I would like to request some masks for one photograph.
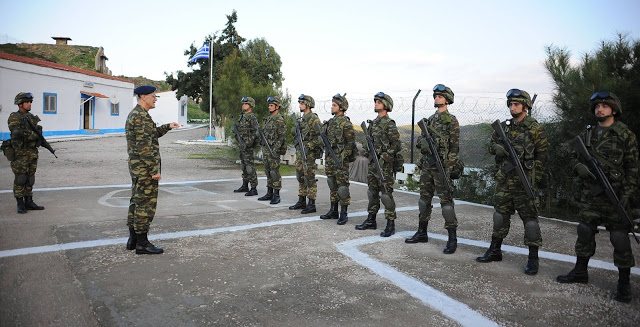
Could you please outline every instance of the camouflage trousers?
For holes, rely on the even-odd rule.
[[[244,160],[241,159],[242,175],[243,182],[250,183],[251,187],[253,188],[257,187],[258,183],[257,175],[256,170],[254,164],[254,153],[253,149],[245,149],[242,153]]]
[[[311,199],[315,200],[317,193],[317,181],[315,177],[315,159],[308,153],[306,163],[307,167],[306,171],[304,167],[302,155],[297,153],[295,166],[296,168],[296,177],[299,183],[299,189],[298,196],[306,196]]]
[[[18,198],[33,195],[32,191],[35,180],[35,175],[37,167],[38,153],[37,148],[28,148],[26,149],[15,149],[15,160],[11,162],[11,167],[14,174],[14,180],[13,189],[14,197]]]
[[[426,210],[421,210],[419,216],[419,221],[430,221],[432,210],[432,199],[436,191],[439,196],[441,207],[448,205],[454,206],[453,197],[453,193],[449,191],[443,182],[443,180],[437,168],[433,167],[421,167],[420,182],[420,200],[427,206]],[[452,228],[457,228],[458,224],[457,219],[454,215],[453,221],[449,222],[445,221],[444,225],[445,229]],[[452,186],[454,184],[450,181]]]
[[[159,188],[157,180],[153,180],[150,176],[138,177],[140,176],[132,176],[132,194],[130,202],[127,220],[127,227],[134,227],[136,234],[148,233],[151,223],[155,215],[157,204],[158,190]]]
[[[267,177],[267,186],[277,190],[281,189],[281,185],[280,164],[280,155],[275,158],[271,157],[267,152],[264,157],[264,161],[265,173]]]
[[[596,200],[595,198],[593,202],[580,204],[578,235],[575,246],[575,251],[577,256],[592,257],[595,253],[596,247],[595,236],[598,232],[598,226],[602,225],[610,232],[610,240],[614,248],[613,258],[615,267],[627,268],[635,266],[635,262],[629,238],[630,227],[628,222],[622,220],[617,213],[615,208],[609,204],[606,200]]]
[[[381,199],[385,208],[385,219],[394,220],[396,219],[395,202],[393,196],[393,187],[395,180],[392,166],[381,161],[381,163],[385,181],[384,186],[384,190],[381,186],[379,174],[377,169],[372,161],[370,161],[367,175],[368,185],[368,197],[369,199],[367,211],[371,214],[376,214],[380,208]],[[382,191],[386,190],[386,194]]]
[[[494,215],[494,221],[492,237],[505,238],[508,234],[510,229],[511,217],[517,211],[525,227],[528,222],[534,222],[537,227],[537,232],[529,234],[535,234],[535,237],[528,236],[526,231],[524,235],[524,244],[528,246],[536,246],[540,247],[542,244],[542,239],[538,224],[538,217],[537,212],[531,200],[523,189],[519,189],[508,188],[506,183],[499,183],[496,188],[493,200],[494,204],[494,208],[501,216],[502,223],[497,223]]]
[[[349,162],[343,162],[343,169],[339,170],[331,158],[325,162],[325,172],[327,176],[327,181],[330,191],[330,203],[340,202],[341,205],[350,205],[350,198],[349,188],[350,184],[349,177]],[[342,198],[340,195],[342,192]]]

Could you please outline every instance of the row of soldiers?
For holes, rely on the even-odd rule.
[[[577,256],[575,267],[567,274],[556,277],[559,283],[588,283],[588,261],[595,253],[595,238],[599,225],[604,225],[610,233],[610,239],[614,249],[614,264],[618,267],[619,275],[615,299],[622,302],[631,302],[630,271],[635,264],[628,233],[633,226],[621,218],[637,190],[638,180],[638,147],[636,137],[619,119],[623,111],[617,95],[607,91],[597,91],[590,98],[590,112],[596,117],[597,125],[588,128],[576,138],[585,149],[582,156],[576,155],[570,164],[583,182],[575,251]],[[528,92],[513,88],[507,94],[507,105],[513,118],[499,124],[491,139],[489,150],[495,158],[497,168],[492,240],[486,252],[475,260],[485,263],[502,260],[501,243],[510,230],[511,216],[517,211],[524,224],[524,242],[530,248],[525,274],[536,275],[539,267],[538,250],[542,243],[534,190],[544,187],[542,177],[549,145],[544,128],[527,113],[534,106]],[[315,158],[322,156],[321,143],[326,144],[324,150],[332,154],[326,165],[327,181],[330,189],[331,208],[321,219],[336,219],[341,226],[347,222],[347,208],[350,203],[349,184],[349,163],[355,159],[355,135],[352,124],[347,116],[348,102],[344,95],[336,94],[332,100],[332,118],[323,126],[319,126],[319,118],[310,111],[314,106],[314,98],[302,94],[298,100],[300,109],[304,114],[295,131],[297,151],[296,173],[299,183],[299,200],[290,209],[302,209],[302,213],[314,213],[317,189],[314,167]],[[438,192],[445,224],[449,237],[443,252],[451,255],[457,248],[457,221],[454,208],[452,179],[459,177],[461,170],[459,157],[459,125],[456,117],[448,112],[448,106],[454,102],[454,92],[448,87],[438,83],[433,90],[436,113],[418,123],[424,129],[417,145],[423,155],[420,161],[420,190],[418,231],[406,243],[428,243],[427,227],[431,216],[433,195]],[[125,125],[132,191],[127,220],[130,235],[125,248],[139,254],[160,254],[164,250],[149,242],[147,235],[156,211],[160,169],[159,137],[180,126],[175,122],[157,126],[147,111],[154,109],[157,99],[154,86],[140,86],[134,90],[138,104],[129,114]],[[368,190],[368,216],[364,222],[355,226],[357,230],[377,229],[376,217],[381,201],[385,208],[386,227],[380,236],[388,237],[394,234],[396,213],[393,192],[394,175],[402,165],[401,148],[397,126],[387,114],[393,110],[393,99],[387,94],[380,92],[374,95],[376,117],[368,127],[362,123],[369,151]],[[254,149],[260,144],[267,149],[264,160],[268,191],[258,200],[270,200],[273,205],[280,202],[281,179],[279,170],[280,156],[286,152],[286,122],[280,113],[281,99],[274,96],[267,99],[270,114],[261,129],[252,112],[256,102],[248,97],[242,99],[243,113],[238,124],[238,135],[243,144],[242,148],[243,186],[238,190],[248,196],[257,195],[257,179],[253,165]],[[19,110],[9,115],[10,142],[3,142],[3,152],[11,162],[18,213],[45,209],[32,201],[39,146],[47,146],[38,117],[30,113],[33,97],[31,93],[21,92],[14,98]]]
[[[537,206],[537,190],[545,187],[544,172],[548,156],[549,143],[544,128],[528,113],[534,105],[530,96],[525,90],[511,89],[506,94],[508,107],[512,118],[502,122],[496,121],[489,148],[496,162],[493,226],[490,246],[483,255],[476,258],[476,262],[487,263],[502,260],[501,244],[510,231],[511,217],[517,211],[524,225],[524,244],[530,249],[524,274],[535,275],[539,269],[538,251],[542,243]],[[315,160],[327,152],[326,165],[327,184],[330,190],[330,209],[320,219],[336,219],[339,226],[348,222],[347,209],[350,203],[349,182],[349,164],[355,160],[356,148],[353,124],[345,114],[349,106],[345,95],[337,94],[332,98],[332,118],[323,124],[312,110],[316,104],[311,96],[303,94],[298,99],[301,115],[294,130],[296,151],[296,176],[299,183],[298,201],[288,208],[306,214],[316,212],[316,195]],[[454,207],[452,180],[460,177],[464,166],[458,156],[460,130],[458,120],[447,109],[454,101],[454,94],[450,87],[438,83],[433,89],[435,113],[419,122],[422,132],[417,144],[422,156],[418,164],[420,168],[420,195],[417,233],[404,240],[409,244],[428,242],[427,228],[432,214],[432,200],[437,191],[448,237],[443,253],[452,254],[456,252],[458,223]],[[584,183],[575,250],[577,257],[576,266],[567,274],[556,277],[559,283],[588,283],[588,259],[595,254],[595,236],[601,224],[609,230],[614,252],[614,264],[620,269],[615,299],[622,302],[631,301],[630,270],[635,264],[628,233],[632,230],[632,222],[623,219],[616,207],[605,194],[586,158],[576,155],[570,163]],[[622,107],[616,95],[607,91],[598,91],[590,98],[590,112],[596,116],[597,125],[589,128],[579,136],[591,157],[597,160],[618,199],[618,205],[625,209],[638,188],[638,150],[636,138],[626,125],[616,119],[622,114]],[[396,124],[387,114],[393,110],[393,99],[387,94],[380,92],[374,95],[376,117],[369,125],[361,124],[369,143],[364,145],[369,153],[368,186],[368,216],[364,222],[355,226],[356,230],[377,229],[376,217],[381,201],[385,208],[386,227],[379,236],[388,237],[394,234],[396,214],[393,190],[395,175],[402,167],[401,144]],[[270,115],[261,128],[253,112],[255,100],[245,96],[242,100],[242,114],[237,122],[236,133],[241,145],[242,186],[234,191],[250,196],[257,195],[257,178],[254,166],[254,150],[262,144],[267,178],[267,193],[257,200],[270,200],[272,205],[280,202],[281,177],[279,172],[280,158],[286,151],[286,125],[284,117],[279,114],[281,98],[268,97]]]

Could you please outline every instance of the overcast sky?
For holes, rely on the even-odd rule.
[[[515,87],[541,94],[551,93],[553,86],[543,66],[546,46],[553,44],[570,49],[577,61],[580,55],[595,49],[601,40],[612,39],[617,32],[624,32],[636,39],[640,38],[640,0],[576,1],[347,1],[220,1],[216,0],[164,1],[14,1],[0,0],[0,41],[36,43],[53,43],[52,36],[70,36],[72,45],[103,46],[109,59],[108,65],[115,75],[142,76],[157,80],[164,79],[164,73],[188,69],[183,51],[193,42],[200,46],[206,35],[223,29],[227,15],[234,9],[238,12],[237,30],[245,39],[265,38],[282,57],[285,86],[293,96],[306,92],[318,99],[328,98],[339,91],[362,99],[382,90],[392,95],[413,95],[418,88],[429,91],[437,82],[450,86],[456,94],[475,93],[491,93],[502,94]]]

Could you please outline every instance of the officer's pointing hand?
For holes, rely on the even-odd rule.
[[[158,173],[156,174],[151,176],[152,179],[155,180],[160,181],[161,177],[160,173]]]
[[[170,123],[171,130],[172,129],[179,128],[180,126],[178,123],[174,122]]]

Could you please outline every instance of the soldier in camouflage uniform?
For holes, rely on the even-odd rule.
[[[418,231],[410,238],[405,239],[406,243],[428,242],[427,229],[433,207],[431,203],[436,190],[439,196],[445,228],[448,232],[448,241],[443,251],[447,255],[455,252],[457,248],[457,239],[456,230],[458,225],[454,209],[453,194],[443,182],[443,177],[440,173],[425,137],[420,137],[417,145],[423,155],[419,164],[421,172],[420,177],[419,222]],[[448,105],[454,103],[454,94],[450,88],[442,84],[438,84],[433,88],[434,105],[437,109],[435,113],[424,121],[433,139],[446,172],[451,175],[458,159],[460,130],[457,118],[448,112]],[[453,185],[449,175],[444,177],[449,179],[449,185]]]
[[[632,230],[629,222],[619,215],[616,209],[610,202],[584,159],[575,156],[571,164],[583,183],[583,189],[580,200],[579,223],[577,229],[577,237],[575,248],[577,259],[575,266],[568,274],[556,277],[559,283],[588,283],[588,273],[587,268],[590,257],[594,255],[596,247],[595,237],[599,225],[604,225],[610,234],[610,240],[614,248],[614,264],[618,267],[619,275],[615,300],[628,303],[632,299],[630,283],[630,270],[635,264],[628,233]],[[595,114],[598,123],[593,131],[590,126],[580,135],[590,154],[597,160],[619,199],[622,206],[629,210],[628,202],[637,191],[638,175],[638,146],[636,135],[623,123],[615,119],[622,115],[622,107],[617,96],[607,91],[598,91],[591,96],[590,112]]]
[[[33,194],[32,190],[35,182],[35,175],[37,167],[38,153],[38,147],[40,143],[38,134],[31,129],[32,125],[42,134],[42,127],[38,125],[40,118],[36,115],[30,113],[33,100],[33,96],[31,93],[19,92],[14,99],[14,104],[18,105],[18,111],[10,113],[8,120],[8,125],[11,135],[11,149],[7,149],[13,153],[13,158],[8,158],[11,162],[11,167],[15,176],[14,181],[13,192],[17,202],[17,212],[23,214],[30,210],[43,210],[44,206],[40,206],[33,202]],[[31,124],[31,126],[27,123],[27,119]]]
[[[263,127],[263,132],[274,154],[273,156],[266,150],[266,146],[263,150],[265,173],[267,177],[267,194],[257,199],[261,201],[271,200],[269,204],[276,204],[280,203],[280,197],[279,192],[281,188],[280,161],[280,155],[286,154],[286,141],[285,137],[286,123],[284,117],[279,112],[282,102],[279,96],[271,96],[267,98],[269,112],[271,115],[265,121]]]
[[[394,165],[396,156],[401,149],[401,144],[399,138],[399,133],[395,121],[389,118],[388,113],[392,111],[393,107],[393,101],[391,97],[383,92],[379,92],[374,96],[375,106],[375,112],[379,115],[369,126],[368,131],[363,131],[370,135],[382,168],[384,177],[384,185],[382,185],[378,171],[373,158],[370,158],[367,177],[368,181],[368,217],[363,223],[355,226],[357,230],[373,229],[377,229],[376,215],[380,207],[380,200],[385,207],[385,216],[387,223],[385,230],[379,236],[388,237],[395,233],[396,205],[392,194],[395,177],[395,170]]]
[[[163,253],[163,248],[155,247],[148,239],[148,232],[156,211],[158,191],[158,184],[161,178],[161,162],[158,138],[164,135],[171,129],[180,127],[176,122],[157,126],[148,112],[155,107],[156,97],[155,93],[156,88],[152,86],[140,86],[133,91],[137,96],[138,103],[128,115],[125,127],[129,162],[129,170],[132,180],[132,192],[127,219],[130,235],[126,248],[130,250],[136,249],[136,254],[158,254]]]
[[[484,263],[502,260],[501,243],[508,234],[510,228],[511,216],[517,211],[524,224],[524,242],[529,248],[529,254],[525,272],[528,276],[537,274],[539,266],[538,249],[542,244],[542,240],[536,206],[528,196],[520,181],[516,170],[510,161],[508,152],[499,140],[495,131],[491,139],[489,150],[491,154],[495,156],[497,171],[494,178],[497,184],[494,199],[493,229],[491,245],[484,255],[476,258],[476,261]],[[502,127],[513,146],[524,170],[526,176],[530,181],[535,195],[542,180],[545,165],[548,157],[547,150],[549,145],[545,130],[535,119],[527,114],[533,104],[528,93],[518,89],[513,89],[507,92],[507,105],[513,118],[501,123]]]
[[[322,151],[320,137],[314,126],[316,122],[320,124],[320,120],[316,114],[311,112],[311,109],[315,107],[315,102],[312,96],[301,94],[298,99],[300,111],[303,114],[299,123],[305,148],[307,170],[305,170],[304,159],[300,150],[296,151],[296,176],[299,183],[298,202],[288,208],[291,210],[302,209],[301,214],[316,213],[315,201],[317,193],[317,181],[315,177],[315,160],[322,157]],[[294,136],[294,142],[298,148],[297,139],[295,138],[296,130],[294,125],[292,132]],[[308,197],[308,203],[305,204],[305,197]]]
[[[245,196],[253,196],[258,194],[256,189],[258,182],[256,171],[254,165],[254,150],[259,142],[259,138],[257,128],[254,121],[256,121],[256,117],[252,110],[255,106],[255,100],[250,97],[244,97],[241,99],[242,103],[242,114],[238,120],[237,127],[240,134],[239,136],[244,144],[244,148],[240,149],[241,153],[242,176],[243,182],[242,186],[233,191],[237,193],[246,191]],[[250,183],[251,185],[251,189],[247,188]]]
[[[327,177],[327,181],[330,191],[330,197],[331,207],[328,213],[319,217],[322,219],[338,219],[337,224],[342,226],[348,222],[347,209],[350,204],[349,179],[349,164],[355,160],[356,153],[355,142],[355,134],[353,125],[345,114],[348,107],[348,102],[345,96],[336,93],[332,100],[331,112],[333,116],[325,125],[327,137],[336,156],[343,166],[342,170],[339,170],[333,159],[325,154],[325,169]],[[338,203],[340,203],[340,212],[338,215]]]

